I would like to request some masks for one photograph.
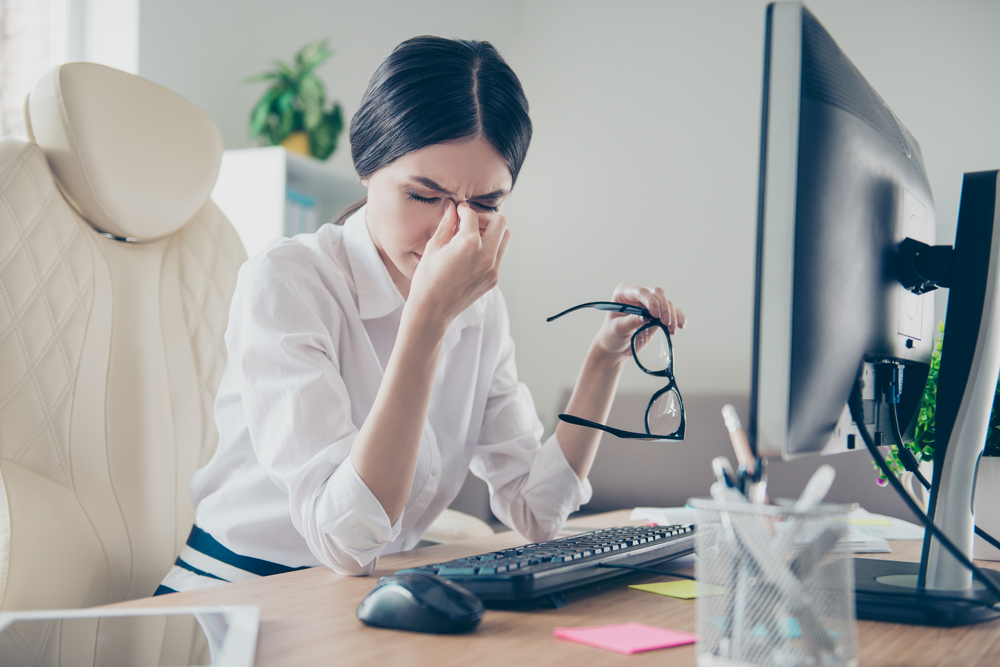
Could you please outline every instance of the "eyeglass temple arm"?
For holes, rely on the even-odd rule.
[[[559,420],[572,424],[602,430],[622,439],[662,442],[683,440],[683,421],[682,426],[675,435],[655,435],[647,433],[643,433],[627,431],[611,427],[568,414],[558,414]]]
[[[634,315],[638,315],[648,319],[653,319],[649,311],[643,308],[627,304],[615,302],[589,302],[572,307],[546,319],[546,322],[550,322],[574,311],[585,308],[594,308],[598,310],[614,312],[619,312]]]
[[[648,435],[646,434],[639,434],[614,428],[582,418],[567,414],[559,414],[558,418],[563,421],[571,424],[603,430],[621,438],[633,438],[637,435]]]

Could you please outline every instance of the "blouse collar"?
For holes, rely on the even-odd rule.
[[[405,301],[393,282],[368,231],[365,215],[367,206],[364,205],[344,222],[343,237],[357,292],[359,314],[362,319],[376,319],[386,316],[404,305]]]

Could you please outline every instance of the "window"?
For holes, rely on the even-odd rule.
[[[99,63],[138,74],[139,0],[0,0],[0,136],[25,136],[23,125],[23,107],[25,99],[38,77],[51,68],[64,62],[80,60]]]
[[[23,118],[23,106],[26,95],[37,78],[58,60],[64,59],[65,50],[64,38],[53,45],[53,36],[59,34],[59,28],[65,25],[65,1],[27,0],[0,0],[0,135],[10,135],[24,137]]]

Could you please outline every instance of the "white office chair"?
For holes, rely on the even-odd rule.
[[[216,126],[205,113],[175,93],[142,78],[99,65],[73,62],[44,74],[30,93],[25,112],[30,141],[0,138],[0,611],[93,606],[152,595],[183,544],[194,520],[187,478],[210,458],[218,441],[212,409],[226,354],[223,339],[231,296],[245,253],[236,232],[209,198],[221,162],[222,142]]]
[[[43,75],[28,97],[25,116],[31,141],[0,139],[0,611],[94,606],[151,595],[181,549],[193,522],[188,476],[211,457],[218,441],[212,407],[226,357],[223,337],[238,268],[246,257],[236,232],[209,198],[218,173],[222,150],[221,136],[209,117],[182,97],[142,78],[92,63],[71,63]],[[484,523],[446,512],[432,536],[443,542],[493,531]]]

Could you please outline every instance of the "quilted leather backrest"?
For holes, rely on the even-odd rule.
[[[188,223],[177,231],[150,243],[125,243],[99,234],[61,196],[43,151],[34,143],[4,137],[0,142],[0,610],[91,606],[151,595],[171,565],[194,520],[187,477],[211,456],[218,441],[211,410],[225,360],[224,333],[238,269],[246,257],[236,232],[208,197]]]

